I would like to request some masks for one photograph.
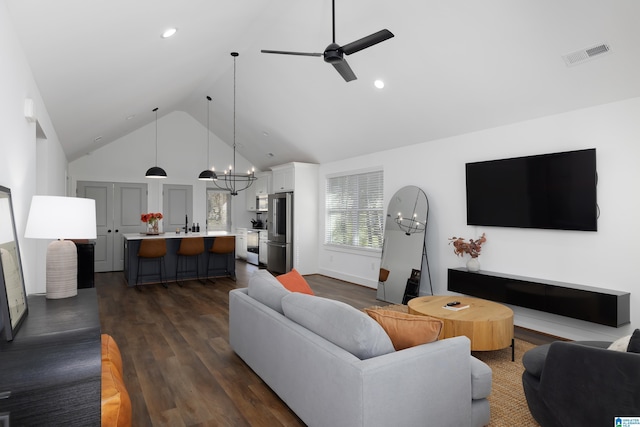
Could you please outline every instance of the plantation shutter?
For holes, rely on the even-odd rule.
[[[383,170],[364,173],[327,178],[326,185],[326,205],[325,244],[340,245],[360,248],[381,249],[383,236]]]

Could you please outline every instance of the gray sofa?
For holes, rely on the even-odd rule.
[[[492,372],[488,366],[470,355],[470,343],[466,337],[451,338],[395,352],[384,330],[366,314],[342,303],[318,297],[289,292],[268,272],[260,270],[251,277],[248,288],[231,290],[229,297],[229,337],[231,346],[238,356],[309,426],[325,427],[426,426],[483,426],[489,424],[490,412],[487,397],[491,391]],[[326,339],[311,330],[319,331]]]

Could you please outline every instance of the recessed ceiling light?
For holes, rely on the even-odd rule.
[[[381,89],[385,87],[384,81],[383,81],[379,79],[377,80],[375,80],[374,85],[376,88]]]
[[[161,37],[164,38],[168,38],[174,35],[177,31],[177,29],[175,28],[169,28],[162,33]]]

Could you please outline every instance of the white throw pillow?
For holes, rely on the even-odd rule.
[[[620,351],[623,352],[627,352],[628,346],[632,335],[628,335],[620,338],[612,343],[608,348],[610,350]]]

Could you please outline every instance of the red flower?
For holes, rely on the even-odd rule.
[[[152,222],[152,223],[157,221],[163,219],[163,217],[162,213],[143,213],[145,214],[141,214],[141,221],[146,223],[148,222]]]

